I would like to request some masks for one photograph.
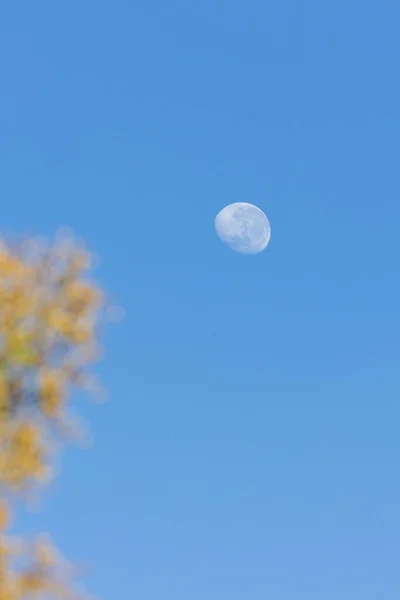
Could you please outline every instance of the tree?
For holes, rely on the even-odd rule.
[[[72,587],[70,567],[58,553],[48,537],[44,537],[32,542],[12,539],[7,533],[11,523],[13,503],[38,490],[51,479],[52,441],[57,440],[67,441],[74,432],[68,409],[74,387],[91,392],[93,380],[87,369],[99,358],[98,329],[106,308],[105,298],[99,287],[86,278],[91,265],[91,256],[83,246],[64,236],[56,238],[53,244],[44,244],[38,239],[25,239],[18,243],[0,242],[0,600],[53,599],[69,600],[77,597]]]

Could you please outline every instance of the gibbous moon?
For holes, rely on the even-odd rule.
[[[252,204],[244,202],[238,202],[229,205],[222,209],[215,218],[215,228],[219,238],[232,249],[243,254],[256,254],[261,252],[265,249],[269,242],[271,234],[271,227],[268,219],[261,209]]]

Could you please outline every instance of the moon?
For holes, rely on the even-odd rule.
[[[230,247],[234,251],[244,254],[256,254],[262,252],[267,246],[270,240],[271,232],[270,222],[264,212],[256,206],[252,204],[244,202],[238,202],[229,205],[222,209],[215,218],[215,226],[216,232],[221,241]]]

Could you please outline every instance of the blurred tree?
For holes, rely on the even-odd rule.
[[[71,572],[69,566],[58,554],[49,539],[42,538],[32,542],[15,540],[7,535],[13,505],[23,493],[36,491],[51,478],[51,455],[52,441],[60,438],[66,440],[73,431],[68,413],[68,407],[73,387],[79,387],[91,391],[92,378],[87,374],[87,367],[99,357],[98,328],[105,307],[104,294],[84,276],[91,266],[91,257],[84,247],[75,243],[72,238],[58,237],[53,244],[44,244],[40,239],[30,239],[15,243],[0,242],[0,600],[53,599],[69,600],[77,597],[71,586]]]

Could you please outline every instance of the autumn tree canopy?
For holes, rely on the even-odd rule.
[[[36,491],[52,477],[52,442],[72,432],[68,407],[75,387],[90,391],[92,379],[87,369],[99,357],[98,328],[104,314],[105,302],[104,293],[86,277],[91,267],[91,256],[84,247],[65,237],[58,237],[54,243],[45,244],[39,239],[25,239],[19,243],[0,241],[0,600],[50,599],[67,600],[74,598],[69,566],[60,556],[48,537],[31,542],[12,539],[7,533],[11,520],[13,503],[24,494]]]

